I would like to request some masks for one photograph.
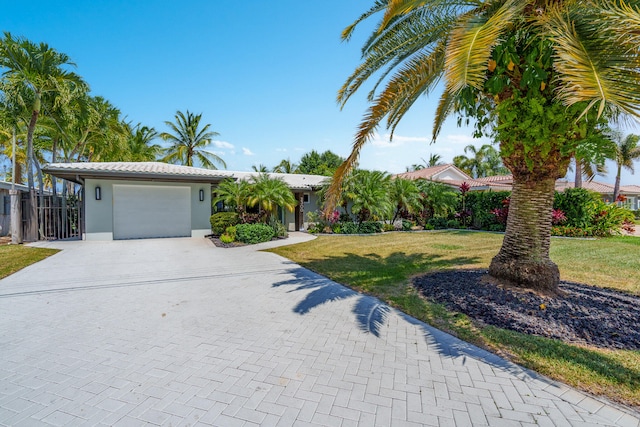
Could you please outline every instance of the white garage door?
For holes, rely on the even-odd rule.
[[[113,185],[113,213],[114,239],[156,238],[161,237],[191,237],[191,202],[190,187],[158,186]]]

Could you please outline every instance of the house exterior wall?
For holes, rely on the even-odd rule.
[[[211,212],[211,184],[188,183],[154,182],[99,179],[85,179],[85,234],[83,238],[87,240],[113,240],[113,202],[113,185],[128,185],[166,187],[190,187],[191,209],[191,237],[202,237],[211,233],[209,220]],[[100,187],[101,200],[96,200],[96,187]],[[204,201],[199,200],[201,188],[204,193]]]
[[[319,211],[320,207],[318,204],[318,197],[315,191],[309,190],[301,191],[293,190],[294,194],[299,194],[308,195],[308,202],[303,204],[304,214],[304,231],[308,228],[309,219],[308,218],[308,212],[315,212]],[[295,231],[296,220],[295,209],[292,213],[285,209],[284,215],[284,219],[283,224],[287,227],[288,231]]]
[[[9,190],[7,190],[0,188],[0,236],[5,236],[9,234],[11,225],[11,221],[10,208],[11,210],[10,201],[10,197]]]

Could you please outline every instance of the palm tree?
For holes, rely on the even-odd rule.
[[[212,201],[214,205],[222,201],[226,207],[232,209],[242,215],[245,211],[245,207],[251,192],[250,184],[244,180],[235,180],[231,177],[220,182],[214,191],[215,195]]]
[[[268,223],[270,218],[276,211],[277,207],[285,208],[292,212],[297,204],[297,202],[294,195],[285,182],[279,178],[271,178],[267,173],[262,173],[252,178],[250,194],[248,200],[248,206],[259,206],[260,210],[266,214],[266,222]]]
[[[363,222],[372,219],[384,219],[388,217],[394,208],[389,198],[389,191],[390,177],[386,172],[362,170],[355,171],[348,181],[348,187],[346,190],[347,197],[352,201],[351,211],[357,216],[359,222]]]
[[[450,213],[454,213],[458,204],[459,194],[448,185],[441,183],[422,179],[415,181],[421,195],[422,208],[427,212],[429,217],[439,216],[440,217],[447,217]]]
[[[640,17],[637,0],[595,0],[588,2],[569,1],[499,0],[451,2],[439,0],[380,0],[343,32],[343,39],[349,39],[357,25],[375,15],[384,15],[363,47],[363,62],[346,81],[338,95],[338,101],[343,104],[377,73],[377,83],[368,97],[373,101],[358,129],[351,154],[336,172],[329,198],[330,206],[338,200],[341,181],[355,165],[362,146],[371,139],[384,118],[392,134],[403,116],[420,96],[440,87],[438,83],[444,79],[444,89],[437,109],[433,130],[434,141],[447,117],[452,113],[475,120],[475,135],[494,135],[499,144],[502,161],[514,176],[509,218],[502,247],[490,266],[490,275],[524,287],[555,291],[559,282],[559,270],[549,257],[552,206],[556,179],[563,176],[587,126],[599,117],[640,116],[640,36],[628,28],[637,28]]]
[[[15,38],[8,32],[4,32],[4,38],[0,40],[0,68],[4,69],[3,75],[5,96],[13,97],[17,103],[29,110],[30,117],[27,129],[27,155],[26,164],[28,185],[30,189],[30,206],[29,225],[25,240],[37,240],[37,210],[35,197],[33,164],[34,160],[33,141],[35,128],[44,106],[52,106],[65,101],[76,91],[86,91],[87,87],[81,77],[65,68],[75,65],[68,56],[55,50],[44,43],[36,44],[23,38]]]
[[[422,206],[421,203],[420,192],[415,182],[412,180],[396,178],[391,181],[389,188],[389,197],[394,205],[395,207],[395,213],[392,220],[392,225],[398,217],[400,215],[404,212],[411,214],[421,211]]]
[[[499,153],[495,148],[488,144],[484,144],[479,149],[471,144],[464,148],[465,155],[470,152],[471,156],[461,155],[455,156],[453,160],[454,165],[462,170],[470,176],[476,178],[498,175],[504,175],[507,171],[502,164]]]
[[[152,141],[158,136],[156,129],[141,125],[139,122],[133,129],[128,123],[126,126],[128,134],[127,139],[128,151],[127,155],[128,161],[139,162],[155,161],[161,152],[161,147],[157,144],[152,144]]]
[[[254,172],[263,173],[267,173],[269,172],[267,166],[263,164],[258,164],[260,165],[252,165],[252,169]]]
[[[199,164],[206,168],[213,169],[217,169],[214,164],[218,164],[226,168],[226,164],[223,159],[211,152],[205,151],[205,149],[211,142],[212,138],[219,135],[217,132],[207,130],[211,125],[207,124],[199,130],[202,114],[195,115],[187,110],[185,114],[178,110],[175,115],[175,123],[165,120],[165,124],[171,129],[171,133],[164,132],[159,135],[163,140],[171,142],[171,146],[165,149],[165,155],[161,161],[175,164],[179,164],[189,166],[194,166],[194,162]]]
[[[277,173],[281,173],[292,174],[298,173],[298,165],[294,163],[288,158],[287,159],[283,159],[278,165],[273,168],[273,172]]]
[[[621,172],[623,167],[630,171],[633,175],[634,171],[634,160],[640,159],[640,146],[638,145],[640,141],[640,135],[629,134],[622,138],[621,132],[615,132],[613,138],[616,144],[615,157],[614,159],[617,165],[617,170],[613,198],[614,202],[617,201],[619,195]]]

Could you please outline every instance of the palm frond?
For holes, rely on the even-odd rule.
[[[582,114],[586,114],[593,106],[598,105],[598,116],[602,115],[607,106],[623,113],[640,117],[640,59],[637,51],[630,51],[627,44],[614,42],[617,36],[608,29],[604,29],[591,19],[581,19],[580,11],[570,14],[559,8],[551,8],[543,25],[554,43],[555,57],[554,64],[558,83],[557,98],[567,106],[586,101],[588,105]]]
[[[447,55],[445,63],[447,84],[447,90],[452,93],[456,93],[469,86],[481,90],[486,76],[487,66],[493,49],[499,42],[501,37],[513,24],[515,20],[522,12],[527,3],[520,0],[506,0],[494,13],[487,16],[476,13],[466,15],[466,19],[460,21],[458,27],[453,30],[447,46]]]

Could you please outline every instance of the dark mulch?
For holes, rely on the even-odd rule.
[[[563,281],[560,285],[560,294],[556,296],[546,296],[498,284],[488,278],[486,270],[455,270],[427,274],[413,279],[413,284],[427,300],[443,304],[450,310],[463,313],[483,323],[527,334],[559,339],[565,342],[586,344],[603,348],[640,350],[640,297],[588,285]]]
[[[246,244],[241,242],[237,242],[237,241],[229,243],[225,243],[220,240],[218,236],[214,236],[210,235],[205,237],[209,238],[212,241],[216,247],[229,248],[244,246],[246,246]]]

